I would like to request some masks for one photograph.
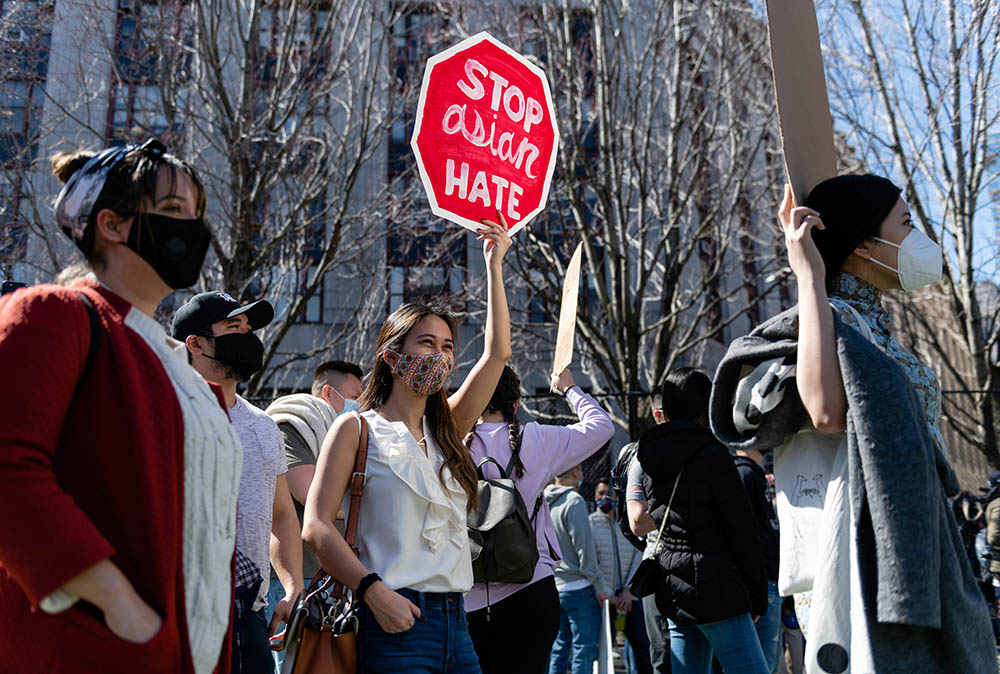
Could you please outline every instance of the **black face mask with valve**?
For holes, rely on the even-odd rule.
[[[176,290],[192,286],[198,279],[211,239],[209,231],[201,218],[189,219],[179,219],[155,213],[138,213],[135,218],[126,245],[146,261],[167,285]]]
[[[258,371],[262,368],[264,347],[260,339],[252,332],[245,333],[232,333],[213,337],[215,348],[215,356],[206,356],[232,369],[238,377],[239,381],[244,382],[248,380]]]

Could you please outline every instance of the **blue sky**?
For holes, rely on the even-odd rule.
[[[875,50],[882,65],[890,100],[911,165],[915,167],[915,185],[925,204],[931,227],[940,234],[948,256],[954,261],[954,241],[943,229],[946,205],[939,193],[949,191],[948,169],[956,176],[956,160],[951,143],[952,121],[959,121],[966,156],[972,135],[971,97],[975,86],[985,94],[987,140],[976,154],[975,164],[988,166],[973,219],[974,263],[979,279],[1000,282],[1000,261],[998,257],[998,230],[1000,226],[1000,143],[1000,62],[990,63],[996,57],[1000,7],[994,2],[987,12],[991,30],[984,35],[986,64],[995,67],[991,77],[984,77],[976,49],[967,49],[959,69],[962,94],[959,117],[951,119],[951,95],[946,3],[933,0],[868,0],[864,4],[875,38]],[[879,91],[868,70],[865,39],[857,18],[846,0],[819,0],[817,4],[829,95],[836,130],[844,135],[871,172],[883,174],[901,185],[904,181],[900,166],[895,162],[889,123]],[[960,42],[968,33],[971,0],[957,1],[957,26],[961,49],[975,44]],[[913,36],[920,62],[915,59],[905,30],[905,6],[917,28]],[[752,0],[756,11],[763,17],[763,0]],[[941,129],[937,139],[931,129],[935,117]],[[971,161],[967,155],[963,163],[968,171]]]

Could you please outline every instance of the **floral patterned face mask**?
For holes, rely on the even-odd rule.
[[[398,357],[397,363],[392,369],[393,373],[414,390],[418,395],[429,396],[441,390],[453,367],[453,359],[441,352],[417,355],[401,354],[390,351]]]

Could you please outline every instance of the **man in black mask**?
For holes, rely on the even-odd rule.
[[[176,311],[172,326],[172,337],[185,342],[190,363],[206,379],[220,385],[233,424],[243,444],[243,460],[237,510],[237,563],[233,639],[233,674],[272,674],[274,670],[268,639],[280,621],[287,621],[293,602],[303,585],[300,528],[287,483],[283,438],[275,422],[261,410],[236,393],[237,384],[248,379],[262,367],[263,343],[253,332],[270,324],[274,314],[271,304],[261,300],[242,306],[225,292],[211,291],[194,296]],[[269,627],[265,617],[269,578],[269,565],[273,566],[286,595],[276,608]],[[278,544],[272,548],[270,544],[272,533]]]

